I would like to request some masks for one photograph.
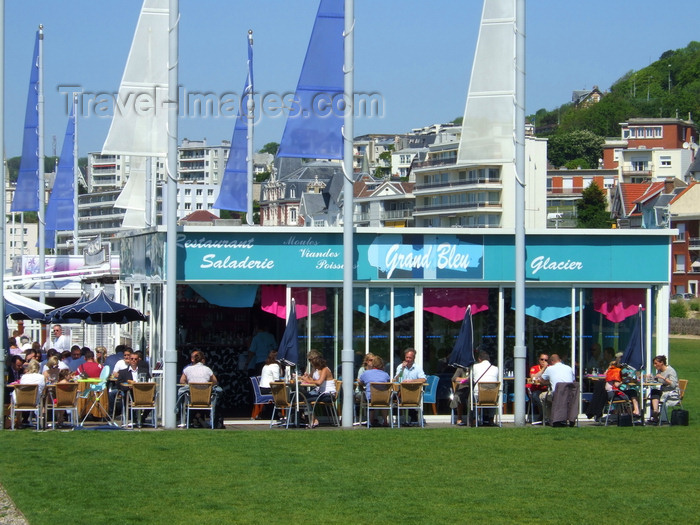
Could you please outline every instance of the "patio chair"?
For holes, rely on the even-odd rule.
[[[82,426],[94,409],[97,409],[103,418],[107,419],[108,423],[116,426],[109,414],[101,402],[101,396],[107,392],[107,383],[110,373],[110,366],[104,366],[100,374],[99,381],[94,383],[89,383],[87,388],[78,397],[87,400],[92,400],[92,404],[85,414],[85,415],[81,423]]]
[[[393,429],[393,410],[395,403],[395,398],[394,394],[393,383],[389,382],[374,382],[369,384],[370,388],[370,397],[367,402],[367,427],[370,428],[371,414],[371,410],[388,410],[390,425]]]
[[[423,397],[423,403],[424,405],[428,404],[431,405],[433,415],[437,415],[437,392],[439,380],[439,377],[435,375],[428,375],[426,378],[426,382],[424,386]]]
[[[211,429],[214,429],[214,410],[211,397],[212,395],[213,383],[209,382],[205,383],[189,383],[189,400],[187,404],[187,410],[186,425],[189,429],[190,419],[190,412],[194,410],[199,411],[209,411]]]
[[[424,428],[423,400],[423,383],[411,382],[403,382],[399,384],[397,404],[397,413],[398,427],[401,428],[401,410],[417,410],[420,424]]]
[[[683,409],[682,401],[684,397],[687,386],[688,380],[684,379],[678,379],[678,396],[670,396],[665,399],[663,403],[660,404],[658,421],[657,425],[661,425],[664,422],[669,422],[670,420],[668,411],[668,407],[673,406],[679,406]]]
[[[253,409],[251,415],[251,420],[257,419],[263,409],[264,405],[273,403],[273,398],[271,394],[261,394],[259,383],[260,381],[260,376],[251,376],[250,379],[252,385],[254,396],[254,400]]]
[[[155,382],[138,382],[132,384],[132,396],[129,408],[129,417],[132,427],[137,425],[140,427],[143,417],[143,411],[147,410],[151,410],[152,424],[153,428],[157,428],[156,404],[157,391]],[[135,424],[134,415],[134,411],[139,411],[139,421]]]
[[[279,382],[270,382],[271,393],[273,400],[273,410],[270,423],[270,428],[272,427],[275,421],[275,415],[279,410],[282,416],[287,415],[285,428],[289,428],[289,422],[291,418],[291,412],[293,408],[291,404],[288,387],[285,382],[279,381]]]
[[[628,399],[622,399],[618,396],[613,396],[612,399],[608,399],[605,412],[606,416],[605,426],[607,426],[612,419],[613,414],[617,415],[618,419],[621,414],[629,414],[631,419],[633,414],[632,402]]]
[[[342,381],[336,379],[335,383],[336,387],[336,393],[324,393],[319,395],[312,403],[310,420],[311,422],[316,411],[316,407],[320,406],[325,409],[327,416],[330,417],[334,426],[340,426],[340,422],[336,405],[342,386]]]
[[[74,382],[68,383],[58,383],[53,386],[55,390],[55,398],[51,398],[52,422],[52,428],[56,429],[55,422],[55,414],[57,410],[62,410],[68,412],[71,426],[75,427],[79,418],[78,413],[78,383]]]
[[[478,382],[475,391],[476,395],[473,398],[473,407],[475,411],[475,426],[478,427],[480,418],[479,415],[479,409],[483,418],[483,409],[492,409],[496,410],[495,419],[497,416],[497,411],[499,406],[500,388],[501,382]],[[498,427],[502,424],[499,417],[498,422]]]
[[[19,384],[14,386],[14,394],[12,398],[10,407],[11,429],[15,430],[15,418],[17,412],[30,412],[34,414],[36,421],[36,431],[40,430],[41,412],[41,401],[38,397],[38,384]]]

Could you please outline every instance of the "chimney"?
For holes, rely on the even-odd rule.
[[[672,193],[675,187],[674,181],[674,177],[667,177],[664,182],[664,188],[663,192],[664,194],[668,194]]]

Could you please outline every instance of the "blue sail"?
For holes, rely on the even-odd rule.
[[[282,157],[325,159],[343,159],[343,145],[342,128],[344,121],[344,75],[343,71],[344,53],[344,0],[321,0],[301,73],[295,94],[295,99],[289,113],[277,156]]]
[[[252,46],[249,39],[248,50],[248,73],[235,124],[229,153],[218,197],[213,208],[244,212],[248,210],[248,200],[253,197],[247,194],[247,179],[248,175],[247,162],[247,135],[248,131],[247,118],[247,106],[249,97],[253,95],[254,90],[253,83],[253,63]]]
[[[74,197],[75,180],[74,163],[75,121],[75,115],[73,109],[70,114],[60,157],[53,186],[46,209],[45,244],[46,248],[55,248],[55,231],[74,230],[74,210],[75,206]]]
[[[26,107],[22,154],[16,188],[11,208],[11,212],[39,211],[39,146],[38,123],[39,119],[38,110],[39,74],[39,31],[37,31]]]

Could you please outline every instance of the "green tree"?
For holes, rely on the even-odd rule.
[[[582,192],[582,198],[576,203],[577,213],[577,228],[586,228],[599,229],[610,228],[612,222],[609,213],[606,209],[607,200],[604,193],[594,181]]]
[[[548,159],[556,167],[564,166],[569,161],[576,159],[585,159],[589,166],[598,166],[598,159],[601,158],[603,145],[605,141],[604,138],[586,130],[576,130],[565,133],[557,133],[549,139],[548,146]]]
[[[269,153],[273,155],[276,155],[279,148],[279,143],[275,142],[269,142],[264,145],[259,151],[259,153]]]

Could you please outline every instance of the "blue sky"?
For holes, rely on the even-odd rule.
[[[355,0],[355,91],[380,93],[383,104],[382,116],[360,117],[355,120],[355,133],[404,133],[415,127],[449,121],[463,114],[482,4],[480,0]],[[698,36],[693,21],[696,14],[687,1],[671,0],[592,0],[582,3],[565,0],[531,0],[527,2],[526,111],[530,114],[541,108],[552,109],[571,100],[571,91],[599,86],[603,91],[629,70],[647,66],[667,50],[682,48]],[[66,127],[65,96],[58,92],[57,85],[81,85],[86,92],[117,92],[141,4],[141,0],[27,0],[6,2],[5,115],[6,156],[19,156],[34,35],[39,23],[45,25],[44,68],[46,155],[53,155],[53,136],[59,153]],[[294,91],[318,5],[317,0],[180,0],[180,83],[188,92],[240,92],[245,79],[246,32],[252,28],[255,35],[255,91],[275,93]],[[205,139],[212,145],[231,138],[234,122],[230,117],[181,118],[178,138]],[[79,155],[100,150],[111,120],[92,115],[79,121]],[[255,147],[280,140],[285,119],[266,117],[256,126]]]

